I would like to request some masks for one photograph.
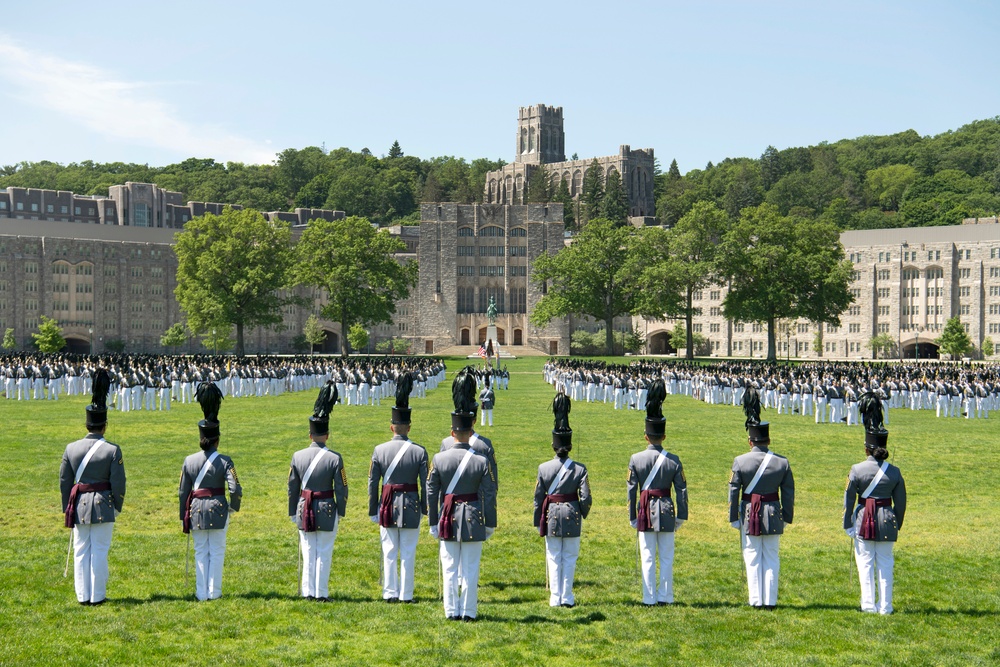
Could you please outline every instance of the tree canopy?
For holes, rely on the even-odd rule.
[[[973,349],[973,344],[959,317],[955,316],[948,319],[943,329],[940,337],[935,340],[939,347],[940,352],[950,355],[952,359],[960,358]]]
[[[55,319],[42,315],[40,318],[40,322],[37,333],[31,334],[35,344],[42,353],[53,353],[62,350],[66,345],[66,341],[62,334],[62,330]]]

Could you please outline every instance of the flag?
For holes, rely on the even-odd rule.
[[[487,357],[487,353],[485,348],[481,345],[480,346],[477,353],[480,357],[484,359]]]

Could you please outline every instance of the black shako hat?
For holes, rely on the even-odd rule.
[[[568,396],[561,390],[552,401],[552,409],[554,416],[554,427],[552,433],[552,448],[557,451],[561,450],[570,451],[572,447],[572,430],[569,423],[569,414],[571,410],[571,402]]]
[[[476,382],[474,374],[474,370],[471,366],[467,366],[456,375],[452,385],[452,394],[455,410],[451,413],[452,421],[452,429],[456,431],[468,431],[473,429],[478,405],[476,401]]]
[[[327,381],[321,389],[315,402],[313,415],[309,417],[310,436],[320,436],[329,434],[329,418],[332,412],[333,405],[335,404],[339,396],[335,383],[332,379]]]
[[[647,391],[645,429],[645,434],[652,438],[663,438],[665,435],[665,418],[662,413],[662,404],[666,396],[666,391],[665,384],[662,378],[656,378]]]
[[[391,423],[400,425],[404,424],[409,425],[411,422],[411,409],[408,404],[409,397],[412,390],[413,382],[412,375],[408,372],[404,372],[397,380],[395,394],[395,405],[392,409]]]
[[[95,373],[92,380],[92,403],[86,406],[86,424],[88,428],[97,428],[103,426],[107,423],[107,396],[109,392],[111,383],[110,376],[107,370],[103,368],[99,368]]]
[[[743,401],[743,411],[746,416],[745,427],[748,433],[749,440],[753,442],[757,442],[769,440],[769,423],[760,421],[761,404],[760,399],[760,395],[755,387],[748,386],[744,392]]]
[[[214,382],[201,382],[197,387],[195,396],[203,411],[204,419],[198,422],[199,429],[201,437],[209,440],[219,438],[220,434],[218,415],[223,397],[222,392]]]
[[[883,417],[883,409],[879,396],[869,389],[860,395],[858,402],[858,408],[865,430],[865,448],[873,449],[877,447],[887,448],[888,431],[884,428]]]

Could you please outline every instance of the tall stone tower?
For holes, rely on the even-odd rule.
[[[541,104],[532,106],[519,108],[518,131],[516,141],[515,162],[534,165],[555,163],[565,161],[562,107],[554,107]]]

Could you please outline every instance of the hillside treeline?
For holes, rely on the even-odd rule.
[[[971,123],[955,131],[924,137],[911,130],[888,136],[870,136],[778,151],[770,146],[758,159],[735,158],[681,175],[675,161],[657,180],[657,214],[663,223],[673,224],[699,201],[713,201],[735,219],[742,208],[768,202],[778,207],[782,215],[827,219],[843,229],[864,229],[961,224],[961,218],[991,216],[1000,212],[1000,117]]]

